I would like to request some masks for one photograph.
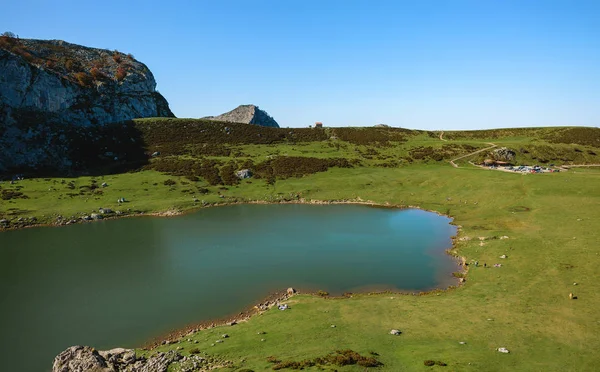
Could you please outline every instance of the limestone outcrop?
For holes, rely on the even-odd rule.
[[[516,157],[516,153],[515,151],[505,147],[500,147],[502,148],[495,149],[492,151],[490,155],[492,156],[493,160],[499,161],[510,162],[514,161]]]
[[[87,346],[72,346],[55,357],[53,365],[52,372],[166,372],[172,364],[176,364],[178,371],[186,372],[197,371],[206,371],[222,367],[231,367],[230,362],[208,357],[202,357],[198,355],[183,356],[174,350],[166,352],[158,352],[149,357],[137,357],[135,351],[131,349],[118,348],[106,351],[99,351]]]
[[[218,116],[213,116],[205,117],[205,119],[228,122],[252,124],[268,127],[272,127],[279,128],[279,124],[266,112],[257,106],[249,104],[251,105],[241,105],[233,110]]]
[[[119,52],[81,46],[57,40],[18,39],[2,35],[0,44],[0,172],[10,169],[34,169],[47,166],[58,168],[68,168],[73,162],[66,155],[71,145],[69,135],[72,128],[87,128],[144,117],[173,117],[165,98],[156,91],[156,81],[147,66],[128,55]]]

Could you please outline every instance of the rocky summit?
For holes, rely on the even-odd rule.
[[[211,116],[204,118],[212,120],[228,122],[252,124],[268,127],[280,128],[278,124],[267,112],[254,105],[250,104],[248,105],[241,105],[233,110],[218,116]]]
[[[156,91],[156,81],[147,66],[135,59],[132,55],[110,50],[85,47],[58,40],[39,40],[0,36],[0,172],[10,169],[37,168],[47,166],[58,168],[70,167],[72,161],[66,154],[70,146],[69,130],[75,127],[86,128],[143,117],[174,117],[165,98]]]

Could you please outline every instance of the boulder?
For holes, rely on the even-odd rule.
[[[253,174],[251,170],[249,169],[243,169],[236,172],[236,176],[240,179],[244,179],[251,178]]]
[[[400,335],[402,332],[401,331],[396,329],[392,329],[390,332],[391,335]]]
[[[495,149],[490,154],[494,160],[498,161],[509,162],[509,163],[514,161],[516,157],[516,152],[513,150],[506,147],[503,147]]]
[[[72,346],[55,357],[52,372],[83,372],[88,371],[109,372],[116,371],[109,366],[104,358],[93,348],[86,346]]]
[[[296,293],[296,290],[293,288],[291,287],[287,289],[287,295],[291,295],[290,296]]]
[[[160,352],[147,359],[143,357],[137,358],[134,350],[128,349],[118,348],[106,351],[97,351],[93,348],[86,346],[73,346],[59,354],[54,360],[52,372],[142,372],[166,372],[171,364],[175,362],[182,361],[183,357],[177,352],[172,350],[166,353]]]

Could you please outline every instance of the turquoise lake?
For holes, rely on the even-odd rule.
[[[138,217],[53,228],[41,227],[0,233],[0,357],[5,371],[50,371],[54,355],[72,345],[87,345],[102,349],[117,347],[135,347],[170,330],[193,323],[234,314],[259,301],[270,293],[292,287],[305,291],[325,290],[332,293],[385,290],[423,291],[455,284],[451,273],[458,270],[457,262],[445,253],[456,231],[449,218],[419,210],[403,210],[352,205],[239,205],[205,209],[186,215],[169,218]]]

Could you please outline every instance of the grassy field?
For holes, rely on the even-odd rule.
[[[58,215],[75,218],[101,208],[144,213],[191,210],[206,204],[250,201],[313,200],[361,200],[400,206],[416,206],[450,215],[461,228],[453,253],[465,257],[469,265],[465,283],[457,288],[422,295],[380,294],[358,294],[350,298],[337,299],[298,294],[287,301],[291,311],[270,310],[234,326],[223,326],[195,333],[176,344],[138,353],[147,354],[183,346],[182,355],[193,349],[233,361],[236,370],[271,370],[267,357],[296,361],[323,356],[336,350],[350,349],[383,362],[382,370],[411,371],[445,368],[450,371],[596,371],[600,363],[600,299],[598,295],[599,271],[600,168],[580,168],[553,174],[514,174],[473,167],[464,160],[459,168],[452,168],[447,160],[492,143],[517,149],[517,163],[531,164],[540,159],[558,164],[581,162],[600,163],[596,154],[600,149],[593,139],[582,139],[563,129],[508,130],[501,133],[445,132],[443,142],[436,133],[403,133],[396,141],[356,143],[352,133],[336,134],[334,129],[323,131],[328,138],[313,141],[223,144],[230,155],[193,155],[188,148],[169,153],[160,141],[149,143],[147,150],[164,152],[141,171],[93,177],[33,179],[1,184],[2,190],[21,192],[28,198],[14,197],[0,202],[0,217],[12,220],[34,216],[41,222],[54,222]],[[274,181],[252,178],[233,185],[212,185],[202,177],[161,173],[151,168],[154,162],[169,160],[216,161],[217,167],[232,163],[238,166],[250,159],[255,166],[269,158],[286,157],[343,158],[354,161],[352,167],[328,167],[326,171],[307,171],[303,177],[290,177],[274,171]],[[365,367],[314,366],[308,370],[361,370]],[[449,366],[425,367],[424,360],[442,361]],[[413,150],[428,147],[441,150],[442,160],[435,160],[437,152]],[[391,328],[403,331],[398,337],[389,334]],[[498,353],[498,347],[507,347],[509,354]],[[220,343],[214,343],[224,333],[230,335]],[[121,196],[129,202],[118,205]],[[191,148],[201,145],[190,140]],[[91,187],[106,182],[108,186]],[[572,292],[578,299],[568,299]]]

